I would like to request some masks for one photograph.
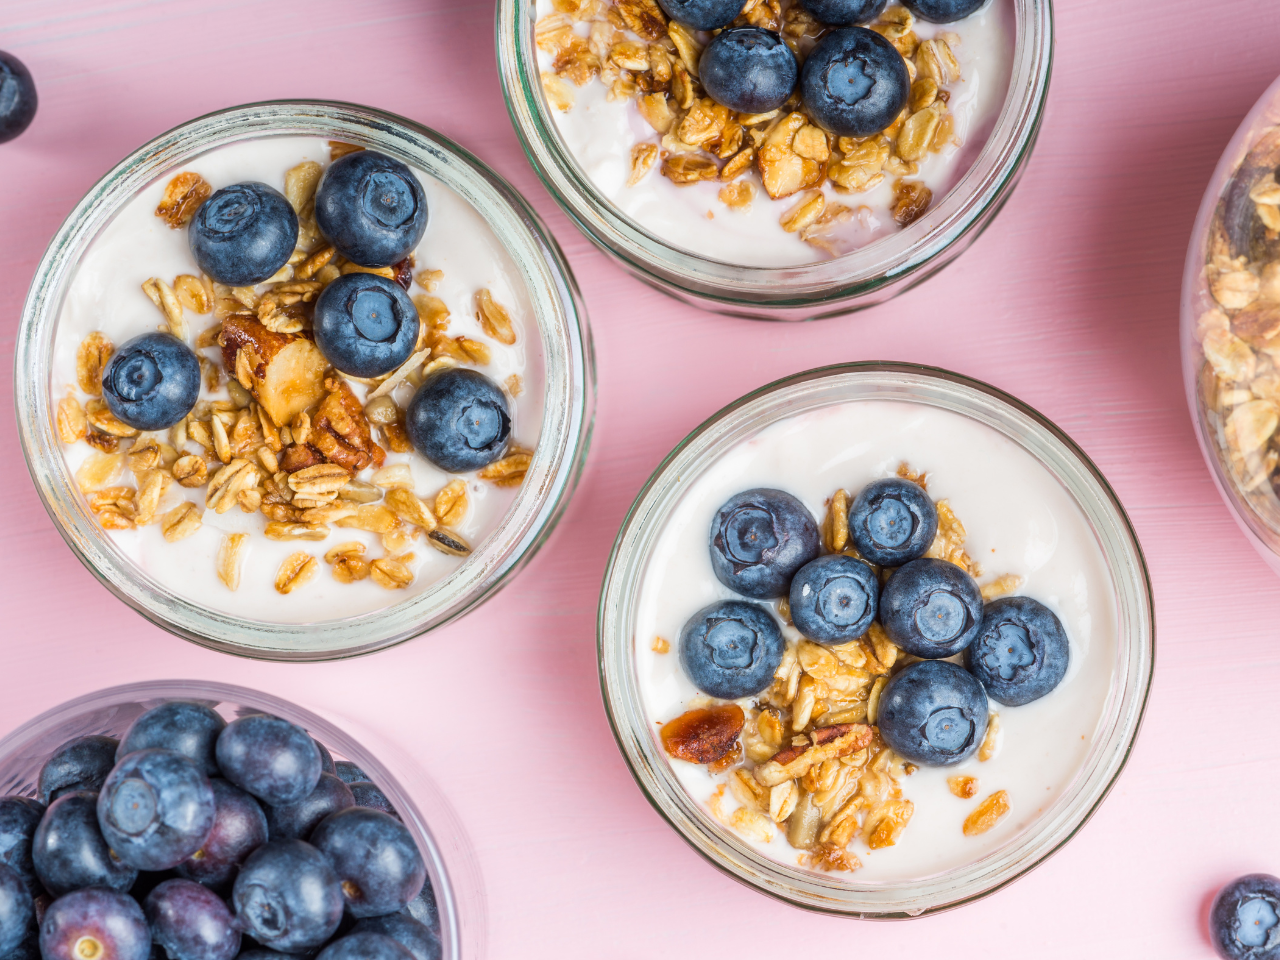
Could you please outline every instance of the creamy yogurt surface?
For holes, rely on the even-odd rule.
[[[1070,666],[1062,683],[1048,695],[1025,706],[1007,707],[990,700],[990,710],[999,715],[1001,738],[996,754],[984,763],[975,756],[953,767],[922,767],[900,780],[904,797],[914,803],[914,814],[894,845],[871,851],[856,837],[848,848],[863,862],[857,873],[837,873],[855,883],[898,883],[934,876],[970,864],[1010,842],[1053,805],[1071,785],[1091,748],[1111,692],[1118,647],[1115,595],[1105,558],[1082,511],[1050,472],[1020,446],[994,430],[967,417],[924,404],[895,401],[856,401],[829,406],[774,423],[733,448],[696,478],[669,515],[647,562],[637,603],[635,657],[643,708],[655,725],[679,716],[699,693],[679,665],[679,634],[686,620],[705,605],[737,596],[715,578],[709,558],[708,534],[715,511],[731,496],[749,488],[774,487],[796,495],[821,522],[828,498],[842,486],[852,497],[870,481],[894,475],[901,462],[927,474],[929,496],[947,501],[967,530],[966,551],[981,567],[980,585],[1008,573],[1025,578],[1015,593],[1042,601],[1061,619],[1070,641]],[[705,766],[667,758],[684,789],[706,809],[730,774],[711,775]],[[1011,810],[986,834],[966,838],[961,825],[982,799],[999,790],[1008,791]],[[742,837],[770,858],[795,867],[802,853],[788,845],[783,823],[768,842]],[[951,794],[946,779],[964,774],[978,778],[977,795],[965,801]],[[669,640],[670,652],[656,654],[650,645],[655,635]],[[739,803],[724,790],[721,811],[730,813]],[[782,626],[789,643],[801,639],[794,627]]]
[[[334,525],[324,541],[272,541],[262,534],[268,518],[233,507],[223,515],[205,508],[198,532],[173,544],[164,539],[158,522],[138,529],[107,531],[111,544],[150,578],[177,596],[214,611],[255,620],[294,624],[349,618],[400,603],[453,572],[465,559],[438,552],[420,536],[412,542],[414,582],[402,590],[388,591],[370,579],[345,584],[334,580],[326,564],[308,584],[285,596],[274,588],[275,574],[286,557],[301,550],[318,557],[340,543],[362,541],[369,560],[387,555],[376,534]],[[172,229],[154,213],[169,180],[183,169],[201,174],[215,190],[237,182],[260,181],[282,192],[285,171],[306,160],[329,164],[329,142],[319,138],[280,136],[242,142],[215,149],[163,174],[136,195],[95,238],[76,269],[60,313],[53,347],[51,390],[54,407],[70,389],[83,401],[90,399],[76,388],[76,353],[86,335],[99,330],[117,347],[144,332],[167,328],[164,317],[140,288],[149,277],[159,277],[172,285],[175,275],[201,274],[189,249],[187,229]],[[539,438],[543,416],[544,386],[542,347],[530,299],[511,256],[477,211],[462,198],[421,170],[414,170],[427,195],[429,223],[416,252],[415,273],[428,269],[444,271],[434,292],[450,308],[449,336],[468,335],[490,347],[492,362],[477,369],[499,384],[516,374],[522,385],[518,397],[507,394],[512,416],[511,444],[533,449]],[[456,531],[477,551],[507,512],[519,488],[501,488],[465,474],[469,507]],[[486,337],[475,315],[475,294],[485,287],[510,312],[517,339],[510,347]],[[427,502],[453,478],[416,453],[395,454],[384,445],[387,465],[409,465],[416,494]],[[216,557],[224,534],[249,533],[239,586],[233,593],[216,575]],[[187,499],[204,508],[206,487],[186,489],[171,483],[158,515]],[[61,445],[72,473],[96,450],[82,442]],[[199,333],[216,322],[213,315],[185,312],[192,349]],[[412,395],[413,386],[403,382],[392,395],[403,410]],[[228,400],[225,384],[218,392],[202,385],[200,400]],[[349,378],[348,383],[362,403],[371,388]],[[221,365],[220,350],[196,351]],[[116,483],[133,484],[127,468]],[[203,449],[190,440],[183,453]],[[410,294],[425,293],[415,282]],[[357,475],[367,481],[372,469]],[[154,435],[168,441],[167,430]]]

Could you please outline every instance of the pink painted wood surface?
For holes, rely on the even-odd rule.
[[[1065,0],[1057,5],[1058,51],[1046,124],[1022,184],[992,227],[958,263],[920,289],[857,317],[789,327],[718,318],[683,307],[632,280],[589,245],[559,212],[525,161],[505,112],[492,54],[493,3],[438,0],[62,0],[1,0],[0,47],[23,57],[38,80],[42,107],[30,132],[0,150],[0,534],[5,627],[0,633],[0,731],[75,695],[136,679],[197,676],[256,686],[318,709],[353,715],[405,748],[440,784],[463,818],[487,882],[492,957],[618,958],[831,955],[976,958],[1209,957],[1203,919],[1215,888],[1243,871],[1280,871],[1275,809],[1280,773],[1272,712],[1280,675],[1274,612],[1280,585],[1248,546],[1216,494],[1192,435],[1179,372],[1176,336],[1179,282],[1189,231],[1208,176],[1237,123],[1280,68],[1280,20],[1273,0]],[[12,345],[23,296],[44,245],[83,192],[125,153],[163,130],[211,109],[275,97],[323,97],[370,103],[432,125],[477,153],[526,194],[568,252],[592,314],[601,380],[595,444],[583,484],[554,538],[522,576],[482,610],[438,634],[356,662],[297,667],[248,662],[209,653],[164,634],[115,601],[68,552],[41,508],[19,456],[12,413]],[[859,359],[902,359],[946,366],[1008,389],[1062,425],[1102,467],[1132,514],[1154,574],[1160,632],[1156,682],[1144,731],[1127,770],[1097,816],[1066,849],[1025,879],[986,901],[940,917],[886,926],[810,916],[744,889],[703,862],[653,812],[632,783],[606,725],[596,682],[593,612],[612,537],[636,491],[664,454],[706,415],[757,385],[822,363]]]

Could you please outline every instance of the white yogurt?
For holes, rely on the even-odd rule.
[[[134,530],[109,532],[115,547],[166,590],[209,609],[267,622],[304,623],[353,617],[401,602],[451,573],[463,560],[436,551],[420,537],[413,544],[415,581],[405,590],[387,591],[370,579],[348,584],[336,582],[325,565],[313,580],[289,596],[274,590],[275,574],[284,559],[300,549],[318,557],[339,543],[358,541],[367,544],[366,560],[387,555],[376,534],[333,526],[327,541],[271,541],[261,534],[267,520],[261,513],[247,514],[236,507],[222,515],[205,509],[201,530],[176,544],[165,541],[158,523]],[[530,299],[513,262],[485,221],[466,201],[421,171],[415,171],[426,192],[430,222],[416,253],[416,271],[439,268],[445,274],[434,294],[451,309],[449,336],[467,335],[490,346],[492,362],[479,370],[500,384],[516,373],[524,389],[511,403],[513,442],[532,450],[540,436],[544,399],[543,357]],[[55,337],[51,387],[54,406],[71,388],[83,402],[90,398],[75,389],[76,350],[85,336],[96,329],[118,346],[137,335],[164,326],[164,318],[140,288],[153,275],[171,283],[176,275],[200,273],[189,250],[186,229],[172,230],[153,213],[176,169],[167,172],[133,198],[95,239],[78,266],[62,308]],[[282,191],[285,171],[305,160],[329,163],[329,143],[319,138],[277,137],[222,146],[181,166],[202,175],[215,190],[236,182],[260,181]],[[456,530],[477,550],[503,517],[518,491],[482,482],[465,474],[470,507]],[[518,339],[508,347],[485,336],[474,316],[475,293],[483,287],[510,311]],[[224,533],[250,533],[238,591],[231,592],[216,576],[216,556]],[[416,453],[396,454],[387,450],[386,465],[409,464],[416,494],[428,500],[452,479]],[[205,488],[186,490],[173,483],[163,510],[186,498],[204,507]],[[63,448],[72,473],[95,450],[81,442]],[[188,311],[189,345],[215,319]],[[393,395],[403,409],[413,388],[403,383]],[[201,400],[227,399],[226,389],[213,393],[202,387]],[[358,398],[364,399],[368,388],[349,380]],[[203,354],[221,364],[220,350],[207,350]],[[127,469],[117,483],[134,483]],[[197,453],[200,446],[189,442],[186,452]]]
[[[828,499],[840,486],[854,494],[872,480],[893,475],[901,462],[928,473],[928,492],[936,500],[947,500],[967,531],[966,551],[983,569],[980,584],[997,575],[1018,574],[1026,579],[1016,593],[1044,602],[1061,619],[1070,641],[1071,665],[1060,687],[1036,702],[1015,708],[990,702],[1000,719],[1002,741],[996,756],[983,763],[974,758],[951,768],[923,767],[902,781],[903,795],[915,804],[913,817],[894,846],[871,851],[858,839],[849,846],[864,864],[851,880],[892,883],[926,878],[971,863],[1009,842],[1059,798],[1077,775],[1092,743],[1108,697],[1117,653],[1117,612],[1105,559],[1082,512],[1057,480],[1027,452],[994,430],[961,415],[920,404],[892,401],[860,401],[835,405],[778,422],[732,449],[697,479],[677,504],[656,542],[640,587],[635,646],[641,696],[648,718],[661,724],[681,714],[697,691],[679,666],[678,637],[687,617],[711,602],[736,597],[712,574],[707,535],[715,512],[731,495],[754,487],[775,487],[796,495],[820,522]],[[961,825],[981,799],[1000,789],[1007,790],[1012,810],[987,834],[965,838]],[[690,795],[704,805],[729,775],[711,776],[705,766],[670,760],[676,775]],[[794,866],[801,853],[788,845],[783,827],[769,843],[751,842],[774,860]],[[950,793],[946,779],[960,774],[979,778],[977,797],[963,801]],[[671,641],[671,652],[659,655],[649,648],[655,634]],[[725,790],[722,811],[731,812],[738,804]],[[789,641],[800,637],[793,627],[783,627]]]
[[[795,196],[772,201],[764,191],[756,171],[748,175],[757,190],[753,204],[746,210],[731,209],[717,198],[723,183],[714,181],[679,186],[660,173],[658,163],[636,186],[628,187],[632,146],[644,142],[658,143],[659,138],[631,100],[609,102],[605,84],[594,79],[581,88],[573,87],[574,105],[564,112],[548,107],[563,142],[597,190],[623,214],[663,242],[707,258],[740,265],[772,267],[789,266],[829,259],[829,254],[785,231],[778,220],[799,200]],[[933,24],[917,19],[913,29],[923,42],[945,33],[961,38],[952,45],[964,79],[953,86],[948,109],[953,118],[958,142],[919,161],[919,173],[908,178],[930,186],[935,206],[969,169],[985,145],[1005,100],[1011,77],[1015,29],[1013,0],[992,0],[979,11],[954,24]],[[829,180],[823,187],[828,203],[840,203],[860,212],[830,238],[842,255],[899,230],[889,212],[895,178],[887,174],[881,184],[861,194],[838,193]],[[553,0],[537,0],[538,18],[555,12]],[[540,70],[551,70],[552,55],[538,50]]]

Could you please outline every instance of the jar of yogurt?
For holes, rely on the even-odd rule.
[[[725,29],[701,30],[668,17],[657,0],[585,0],[579,3],[505,1],[499,4],[499,57],[509,109],[528,154],[550,191],[590,239],[640,278],[682,299],[719,312],[774,319],[807,319],[840,314],[887,299],[953,260],[992,217],[1012,188],[1035,138],[1047,89],[1052,47],[1052,20],[1049,0],[992,0],[952,22],[931,22],[898,4],[857,4],[877,12],[849,28],[818,21],[801,1],[749,2]],[[874,43],[903,65],[901,112],[861,128],[836,125],[808,101],[805,61],[849,31],[878,35]],[[754,113],[698,76],[699,66],[728,34],[753,32],[795,52],[795,88],[780,106]]]
[[[229,110],[186,124],[142,147],[103,179],[69,217],[39,265],[19,334],[18,406],[25,455],[44,502],[76,555],[119,597],[167,629],[220,650],[281,659],[317,659],[373,650],[424,632],[458,615],[492,594],[541,545],[568,500],[582,465],[594,403],[585,314],[567,266],[533,214],[509,187],[469,154],[425,128],[364,108],[291,101]],[[415,181],[426,215],[408,253],[392,267],[363,265],[341,255],[316,223],[317,186],[332,165],[361,154]],[[298,224],[296,250],[267,282],[219,283],[197,260],[189,207],[238,184],[260,184]],[[110,359],[157,328],[199,367],[199,392],[184,418],[157,430],[113,415]],[[407,412],[428,382],[466,382],[491,397],[495,435],[481,462],[424,457]],[[404,315],[390,366],[370,372],[339,356],[311,327],[325,289],[338,282],[385,299]]]
[[[673,451],[641,492],[616,542],[602,591],[598,628],[604,699],[620,748],[643,792],[686,841],[724,871],[773,896],[834,914],[883,918],[919,916],[984,896],[1035,866],[1067,841],[1089,817],[1120,774],[1139,727],[1152,675],[1153,617],[1146,563],[1123,509],[1096,468],[1060,430],[1018,401],[991,387],[946,371],[900,364],[851,364],[810,371],[767,386],[720,411]],[[937,524],[920,544],[925,560],[972,580],[988,610],[1005,595],[1050,611],[1065,633],[1070,657],[1055,686],[1022,703],[972,666],[971,687],[988,690],[969,740],[952,761],[910,755],[886,715],[899,702],[894,686],[922,666],[968,677],[965,655],[946,650],[917,659],[901,646],[888,613],[897,560],[879,567],[879,614],[852,642],[806,639],[818,635],[796,615],[798,572],[786,603],[749,585],[729,588],[734,575],[715,565],[717,523],[737,494],[782,491],[817,530],[815,553],[866,559],[834,532],[850,529],[860,492],[891,478],[936,505]],[[707,673],[688,666],[700,615],[745,601],[770,622],[758,635],[781,633],[781,643],[758,692],[708,690]],[[705,723],[699,748],[681,754],[680,727],[719,710],[744,718],[718,748]],[[810,830],[796,807],[812,807]],[[806,751],[825,764],[805,765]]]

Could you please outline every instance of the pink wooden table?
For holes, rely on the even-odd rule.
[[[0,631],[0,732],[70,697],[129,680],[192,676],[256,686],[335,715],[352,715],[401,746],[438,780],[466,825],[488,887],[491,957],[624,958],[832,955],[974,958],[1209,957],[1202,921],[1216,886],[1244,871],[1280,872],[1280,836],[1274,813],[1280,778],[1273,712],[1280,671],[1274,616],[1280,585],[1247,545],[1216,494],[1192,435],[1180,377],[1175,333],[1182,262],[1196,208],[1213,166],[1239,120],[1280,69],[1280,20],[1273,0],[1061,0],[1053,93],[1036,154],[1007,208],[959,263],[911,294],[853,318],[786,327],[703,316],[636,283],[584,241],[555,207],[524,160],[503,105],[492,52],[493,3],[440,0],[0,0],[0,47],[23,57],[38,81],[42,107],[30,132],[0,150],[0,536],[4,630]],[[364,101],[427,123],[470,148],[525,192],[568,252],[593,318],[600,383],[595,445],[583,483],[557,534],[522,576],[485,608],[439,634],[355,662],[286,667],[222,657],[165,635],[113,599],[71,556],[40,506],[18,452],[12,409],[12,353],[20,307],[39,255],[65,214],[103,172],[138,144],[191,117],[224,106],[283,96]],[[879,925],[809,916],[744,889],[704,863],[653,812],[628,776],[605,722],[595,674],[594,613],[603,564],[626,508],[660,458],[706,415],[757,385],[825,362],[892,358],[941,365],[994,383],[1035,406],[1072,434],[1111,479],[1135,522],[1154,575],[1159,624],[1157,675],[1146,723],[1129,767],[1099,814],[1065,850],[1011,888],[977,905],[918,922]]]

